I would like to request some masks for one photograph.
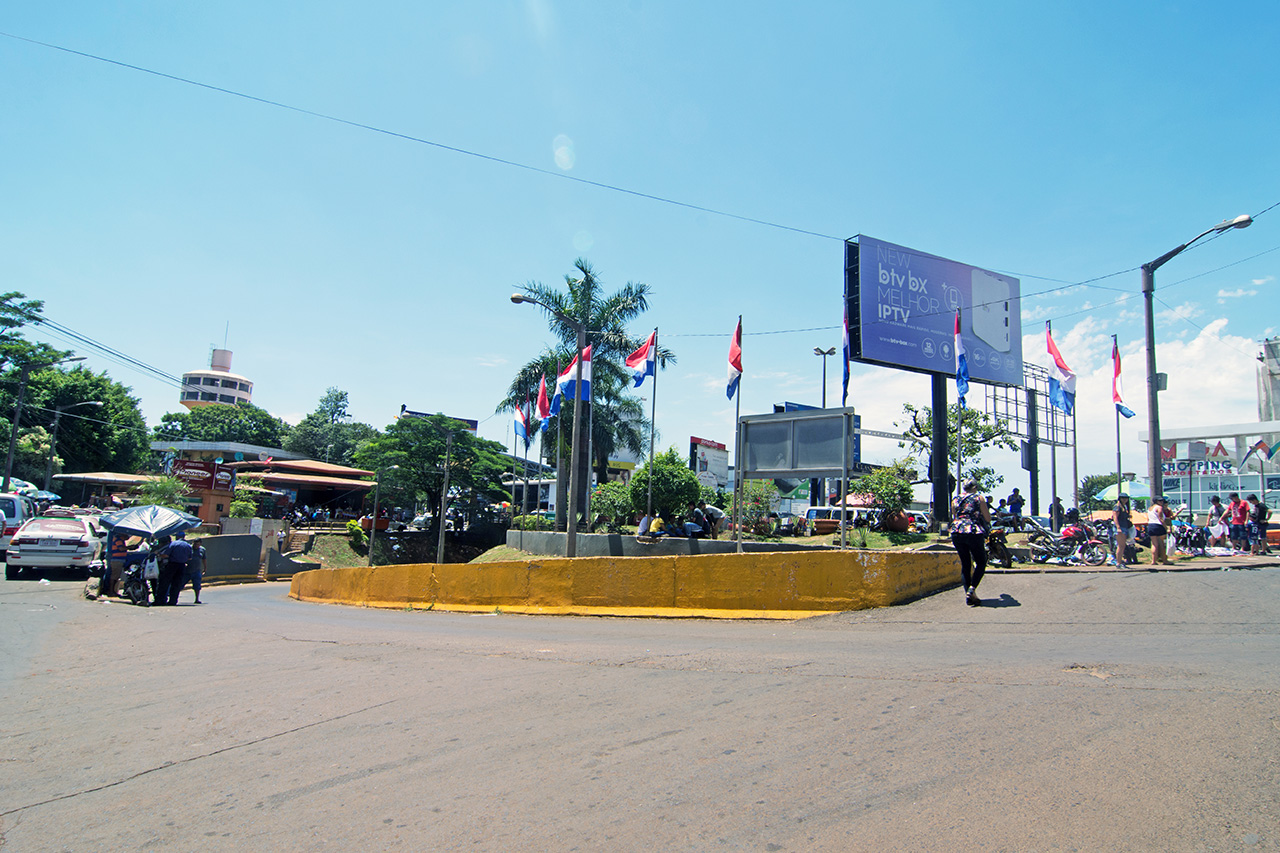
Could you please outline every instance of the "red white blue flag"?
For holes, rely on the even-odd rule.
[[[741,317],[739,319],[731,340],[728,359],[728,374],[727,397],[732,400],[738,388],[742,372],[741,329]]]
[[[578,360],[576,356],[557,379],[555,398],[565,397],[569,399],[574,399]],[[591,361],[591,345],[582,351],[582,388],[577,400],[590,401]],[[553,402],[553,411],[558,411],[559,407]]]
[[[956,384],[958,400],[961,408],[966,408],[966,397],[969,387],[969,373],[966,356],[961,333],[961,313],[957,310],[955,321],[955,335],[954,340],[956,367]]]
[[[636,387],[640,387],[645,377],[656,375],[656,359],[657,351],[655,330],[644,343],[635,351],[626,357],[625,364],[632,373]]]
[[[544,431],[548,425],[549,419],[552,413],[547,391],[546,376],[541,376],[537,400],[537,413],[541,423],[541,427]]]
[[[1049,368],[1049,400],[1052,405],[1069,415],[1073,413],[1075,397],[1076,375],[1066,364],[1052,336],[1050,323],[1046,320],[1046,330],[1047,350],[1051,360]]]
[[[1117,411],[1126,418],[1132,418],[1136,413],[1125,405],[1123,399],[1121,372],[1121,361],[1117,342],[1113,336],[1113,352],[1112,356],[1114,369],[1113,384],[1113,398]]]

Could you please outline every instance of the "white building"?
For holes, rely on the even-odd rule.
[[[209,369],[184,372],[180,402],[190,409],[200,406],[217,404],[234,405],[251,402],[252,382],[245,377],[230,372],[232,352],[224,349],[213,349]]]

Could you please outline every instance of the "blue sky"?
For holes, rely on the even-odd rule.
[[[1024,354],[1044,364],[1043,320],[1051,319],[1062,354],[1080,375],[1081,473],[1114,470],[1115,446],[1109,383],[1110,335],[1119,336],[1135,418],[1122,428],[1127,470],[1142,471],[1145,394],[1138,267],[1226,217],[1262,213],[1254,225],[1188,251],[1157,273],[1158,359],[1171,382],[1160,403],[1166,427],[1256,420],[1256,341],[1280,331],[1276,301],[1280,232],[1280,202],[1280,89],[1271,70],[1280,17],[1275,4],[1105,3],[540,3],[32,3],[0,14],[0,31],[387,131],[362,128],[0,36],[0,262],[6,288],[45,300],[47,317],[173,376],[206,365],[211,345],[234,350],[233,369],[255,381],[254,403],[294,422],[332,385],[349,392],[353,417],[384,427],[402,405],[482,420],[481,435],[510,443],[509,416],[491,416],[515,369],[550,341],[540,314],[507,298],[520,283],[559,283],[581,255],[609,285],[646,281],[654,298],[636,333],[655,327],[680,361],[659,377],[657,421],[663,447],[698,435],[732,444],[733,405],[723,395],[729,334],[744,315],[743,413],[768,411],[775,401],[820,402],[821,365],[812,348],[838,346],[844,239],[859,233],[1022,278]],[[891,429],[906,402],[928,404],[927,378],[854,364],[850,398],[870,428]],[[133,388],[150,423],[178,408],[176,387],[81,347],[90,364]],[[868,440],[865,458],[883,462],[901,453],[892,441]],[[1015,453],[987,460],[1026,490]],[[675,201],[678,205],[569,180],[563,175]],[[828,401],[839,400],[838,360],[831,360]],[[1129,269],[1088,286],[1065,286]],[[682,204],[764,221],[761,225]]]

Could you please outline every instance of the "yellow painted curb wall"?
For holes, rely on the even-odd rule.
[[[306,571],[292,575],[290,596],[298,600],[385,608],[609,615],[669,615],[753,618],[787,618],[892,605],[909,601],[958,584],[958,558],[946,552],[817,551],[641,557],[539,558],[526,561],[471,564],[420,564]]]

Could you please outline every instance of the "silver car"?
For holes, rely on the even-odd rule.
[[[24,523],[13,536],[8,546],[6,562],[6,579],[15,579],[25,570],[30,575],[41,569],[65,569],[82,570],[87,574],[91,562],[97,558],[101,544],[89,522],[81,518],[35,518]]]

